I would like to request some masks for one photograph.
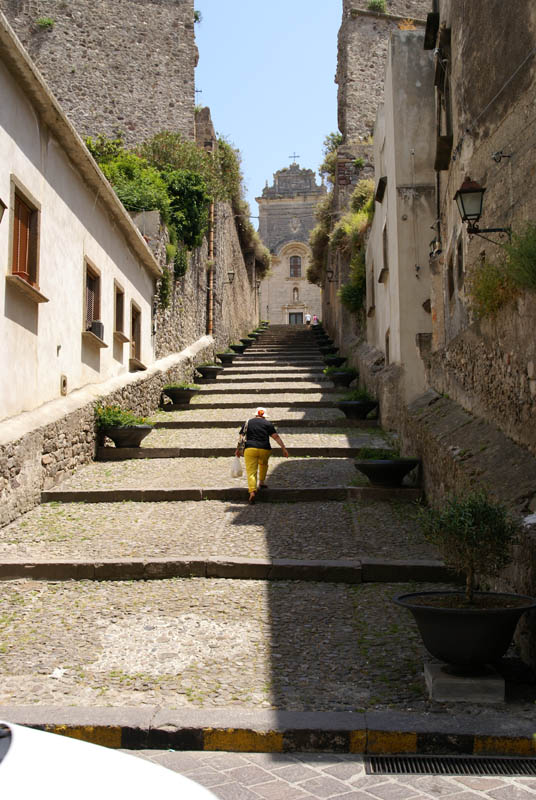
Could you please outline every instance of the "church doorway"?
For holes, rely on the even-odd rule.
[[[303,323],[303,314],[302,312],[298,313],[295,312],[291,313],[289,311],[289,325],[302,325]]]

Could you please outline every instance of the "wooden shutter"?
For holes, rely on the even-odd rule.
[[[91,271],[89,267],[86,267],[86,318],[85,322],[86,326],[86,331],[90,329],[93,321],[99,319],[99,277]]]
[[[13,249],[12,273],[29,280],[30,278],[28,263],[30,244],[30,233],[32,213],[32,209],[23,202],[18,195],[15,195],[14,214]]]

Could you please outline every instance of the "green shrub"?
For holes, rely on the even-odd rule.
[[[353,212],[358,212],[364,209],[367,213],[368,217],[370,214],[369,206],[371,206],[372,216],[373,214],[374,181],[371,179],[364,179],[359,181],[350,198],[350,207]]]
[[[399,450],[396,448],[390,448],[388,449],[364,447],[359,449],[357,458],[361,460],[373,459],[380,460],[390,460],[399,458]]]
[[[174,260],[174,275],[175,279],[179,279],[185,275],[188,269],[188,251],[184,248],[178,248]]]
[[[149,423],[146,418],[135,415],[131,410],[124,410],[117,406],[97,406],[95,410],[97,428],[118,427],[123,427],[137,425],[151,425],[154,423]]]
[[[490,499],[485,491],[477,490],[462,496],[451,496],[444,500],[440,509],[421,509],[421,515],[425,537],[437,547],[447,565],[466,575],[466,586],[465,597],[468,604],[472,603],[477,574],[489,577],[497,577],[500,571],[512,560],[512,548],[519,536],[521,529],[521,524],[509,514],[505,506]]]
[[[137,212],[146,210],[159,209],[164,219],[168,219],[169,209],[169,201],[166,183],[158,170],[148,165],[146,161],[133,153],[123,150],[115,157],[100,164],[102,171],[113,186],[116,193],[127,210]]]
[[[374,400],[365,389],[361,389],[357,388],[343,395],[341,399],[347,401],[365,401],[370,402]]]
[[[348,283],[341,286],[338,291],[338,296],[346,309],[353,313],[357,313],[363,309],[366,296],[366,278],[365,255],[363,250],[359,250],[351,260],[350,279]]]
[[[158,291],[159,297],[159,302],[162,308],[165,309],[169,307],[171,299],[172,287],[171,271],[165,266],[162,271],[162,275],[160,279]]]
[[[513,233],[511,243],[504,245],[507,254],[506,267],[508,274],[514,285],[524,289],[536,291],[536,223],[528,222],[519,232]]]
[[[358,373],[354,368],[348,367],[341,367],[329,366],[323,369],[323,373],[326,375],[330,375],[336,372],[339,373],[353,374],[355,378]]]
[[[384,13],[386,12],[386,0],[369,0],[367,8],[372,11]]]
[[[177,253],[177,247],[174,243],[169,243],[165,245],[166,253],[166,264],[169,264],[174,261],[175,257]]]
[[[470,305],[473,312],[478,318],[487,317],[495,318],[500,309],[516,297],[517,290],[506,266],[485,261],[478,267],[469,284]]]
[[[175,230],[179,239],[188,248],[194,248],[199,246],[208,227],[209,218],[208,213],[210,198],[205,181],[201,175],[187,170],[173,170],[165,175],[166,182],[169,199],[169,223]]]
[[[36,25],[42,29],[46,30],[50,30],[54,27],[55,21],[53,18],[46,16],[41,16],[35,20]]]
[[[201,390],[202,388],[201,386],[194,383],[186,383],[173,383],[167,384],[161,388],[164,392],[168,389],[184,389]]]

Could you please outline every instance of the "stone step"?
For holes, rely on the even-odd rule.
[[[389,439],[379,427],[368,428],[348,428],[324,429],[320,427],[310,430],[290,427],[278,427],[279,432],[289,450],[294,456],[297,448],[358,448],[362,447],[385,448],[389,446]],[[151,432],[136,449],[145,450],[151,448],[206,448],[212,450],[221,447],[227,448],[236,444],[238,426],[232,431],[228,428],[219,428],[216,422],[214,427],[201,429],[191,429],[187,428],[177,429],[159,428]],[[278,452],[278,445],[272,441],[274,455]],[[109,444],[106,449],[116,449]]]
[[[292,384],[303,383],[322,389],[325,384],[327,388],[335,385],[322,372],[318,372],[306,374],[300,373],[277,373],[271,372],[250,374],[238,371],[230,374],[227,370],[224,375],[215,379],[200,379],[196,378],[195,382],[200,385],[205,386],[227,383],[235,384],[250,383],[258,384],[261,389],[266,384],[278,384],[292,382]]]
[[[122,461],[130,459],[187,458],[231,457],[235,455],[235,446],[221,447],[212,446],[202,447],[153,447],[146,446],[135,448],[98,447],[96,457],[100,461]],[[290,445],[285,439],[285,443],[290,450],[292,457],[313,458],[356,458],[359,454],[361,448],[348,446],[330,447],[323,446],[315,447]]]
[[[346,560],[311,560],[282,558],[264,559],[217,557],[204,558],[192,556],[179,558],[133,558],[89,560],[85,559],[52,559],[30,560],[0,559],[0,580],[28,579],[57,581],[80,580],[109,581],[144,580],[160,580],[174,578],[198,578],[240,580],[286,581],[308,581],[351,584],[370,583],[401,583],[409,581],[446,582],[455,580],[455,575],[440,561],[383,561],[378,559]]]
[[[41,730],[46,730],[110,748],[119,748],[132,756],[151,750],[150,759],[194,780],[201,778],[220,789],[221,797],[250,798],[261,796],[250,791],[251,775],[265,787],[275,785],[280,797],[294,797],[311,783],[317,798],[319,789],[324,797],[336,790],[339,798],[356,798],[356,784],[364,800],[378,796],[367,789],[378,789],[378,775],[365,775],[362,755],[395,754],[403,741],[405,754],[441,756],[454,750],[458,755],[525,756],[533,750],[532,722],[517,708],[517,716],[498,711],[484,715],[456,714],[444,703],[442,711],[433,713],[411,710],[346,712],[282,711],[277,709],[246,711],[239,707],[182,708],[145,705],[141,708],[97,706],[87,707],[45,706],[35,705],[0,705],[0,718]],[[409,792],[422,799],[433,795],[422,794],[423,782],[429,783],[425,775],[381,776],[383,794],[395,798],[407,797]],[[494,776],[492,785],[499,789],[501,797],[519,797],[520,791],[526,795],[530,780]],[[449,779],[430,778],[434,787],[447,787],[459,797],[468,782],[463,776]],[[490,779],[475,777],[471,785],[489,787]],[[474,800],[490,796],[477,789],[470,795]],[[227,791],[226,786],[232,786],[232,796]],[[295,775],[302,781],[296,786]],[[238,764],[240,776],[235,773]]]
[[[43,562],[53,561],[140,560],[213,558],[261,560],[290,559],[305,561],[349,561],[408,562],[437,561],[437,552],[423,537],[417,508],[412,503],[377,501],[372,504],[356,501],[316,500],[306,503],[272,503],[250,506],[244,502],[247,493],[243,490],[240,502],[207,500],[202,503],[194,501],[89,503],[48,503],[37,507],[3,528],[0,560]]]
[[[394,710],[426,709],[426,691],[421,675],[425,653],[410,615],[392,602],[392,596],[413,589],[411,583],[347,583],[315,581],[218,579],[189,577],[146,581],[110,580],[43,581],[23,579],[4,581],[0,598],[0,617],[3,621],[2,704],[31,707],[31,713],[41,712],[51,723],[51,706],[85,707],[86,713],[105,704],[119,714],[118,707],[157,707],[174,710],[179,721],[189,709],[211,711],[233,706],[236,711],[270,709],[283,712],[355,712],[369,708]],[[173,727],[173,717],[166,716],[157,726]],[[433,583],[421,583],[419,589],[437,588]]]
[[[300,386],[296,393],[294,384],[290,384],[286,387],[276,384],[272,385],[268,383],[262,384],[262,391],[270,395],[286,394],[291,393],[301,396],[305,395],[318,394],[319,400],[326,394],[339,394],[347,390],[335,387],[326,381],[321,387],[317,385],[305,386]],[[203,388],[199,395],[193,398],[190,405],[194,405],[197,398],[201,398],[205,395],[222,395],[226,394],[239,395],[251,395],[255,390],[250,387],[242,388],[235,386],[226,387],[219,382],[216,388]],[[260,388],[255,395],[256,397],[260,392]]]
[[[238,367],[225,367],[224,372],[225,376],[232,375],[239,375],[263,377],[269,375],[279,376],[292,375],[323,374],[324,367],[320,365],[316,367],[284,365],[285,366],[266,366],[255,364],[250,364]],[[216,380],[223,376],[222,372]]]
[[[243,488],[196,488],[174,489],[149,487],[144,489],[126,488],[100,489],[56,489],[46,490],[41,493],[41,502],[78,503],[155,502],[219,500],[221,502],[244,502],[248,491]],[[269,488],[258,495],[257,503],[302,503],[317,502],[321,497],[323,501],[340,501],[351,500],[367,502],[383,501],[414,502],[422,499],[423,493],[421,489],[407,487],[395,488],[384,488],[368,486],[331,486],[292,488]]]
[[[198,398],[194,398],[191,403],[179,404],[169,403],[162,407],[161,411],[168,413],[175,411],[202,410],[207,410],[217,408],[254,408],[259,406],[259,397],[253,397],[252,399],[236,401],[230,399],[226,401],[223,399],[210,402],[200,402]],[[282,399],[268,400],[263,397],[262,402],[262,406],[266,408],[285,408],[289,410],[301,408],[337,408],[337,400],[302,400],[298,397],[283,407]]]
[[[293,417],[289,416],[276,418],[270,415],[270,417],[281,433],[285,427],[316,428],[320,427],[333,428],[371,428],[378,427],[378,421],[374,419],[356,420],[346,419],[342,415],[335,418],[320,418],[316,419]],[[187,418],[183,416],[192,412],[177,412],[183,415],[182,419],[161,421],[161,418],[154,422],[154,428],[159,429],[201,429],[218,427],[223,428],[238,428],[244,420],[244,415],[231,419],[197,419],[191,416]],[[168,412],[170,416],[175,412]]]

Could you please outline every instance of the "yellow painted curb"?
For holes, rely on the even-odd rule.
[[[412,753],[417,753],[417,733],[390,732],[369,730],[368,735],[368,743],[367,752],[371,754]]]
[[[350,731],[349,744],[349,753],[365,753],[367,748],[367,731],[365,730]]]
[[[523,756],[534,755],[536,752],[536,739],[529,739],[525,737],[494,737],[496,736],[483,737],[475,736],[473,754],[479,754],[502,755],[518,755]]]
[[[220,730],[204,729],[203,749],[213,751],[252,752],[283,752],[283,734],[272,731],[262,732],[232,728]]]
[[[122,734],[121,727],[117,726],[106,727],[102,726],[88,726],[72,727],[65,725],[57,725],[55,726],[46,726],[44,730],[57,734],[99,745],[111,748],[121,748],[122,744],[121,739]]]

